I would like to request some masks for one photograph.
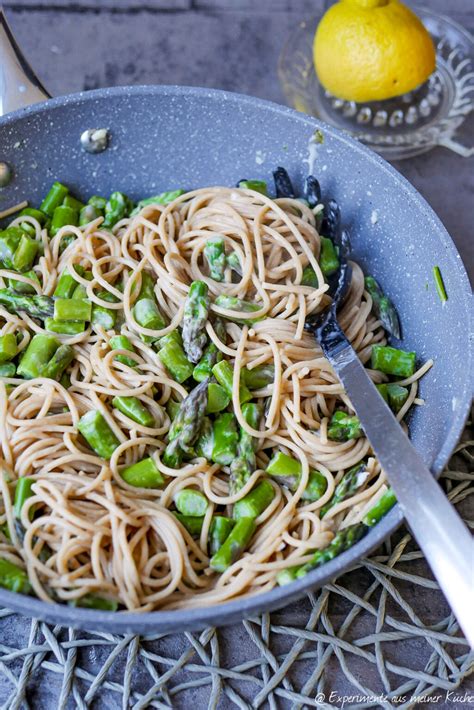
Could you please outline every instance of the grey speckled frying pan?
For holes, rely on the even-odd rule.
[[[471,402],[471,290],[461,259],[441,222],[415,189],[382,159],[342,133],[292,110],[250,97],[218,91],[185,87],[156,86],[106,89],[58,98],[12,112],[0,119],[0,158],[14,167],[14,180],[0,192],[0,210],[25,198],[37,205],[55,178],[66,183],[78,196],[122,190],[134,199],[168,189],[215,185],[233,185],[241,177],[268,179],[274,166],[285,165],[299,189],[308,170],[308,143],[316,128],[323,131],[324,143],[318,147],[313,168],[327,196],[333,196],[341,205],[344,221],[350,231],[354,251],[353,258],[378,279],[397,306],[403,326],[403,347],[415,350],[422,361],[433,357],[435,365],[421,382],[420,392],[426,403],[414,411],[409,424],[413,442],[435,475],[440,473],[460,437]],[[19,612],[63,625],[125,633],[142,633],[187,630],[236,622],[252,614],[281,607],[328,582],[380,544],[402,521],[401,511],[396,506],[366,537],[347,552],[293,584],[255,597],[237,600],[218,606],[176,612],[110,613],[56,605],[0,590],[0,604]],[[108,127],[112,139],[106,152],[94,155],[82,151],[79,138],[86,128]],[[436,293],[432,278],[433,265],[441,268],[449,299],[443,306]]]

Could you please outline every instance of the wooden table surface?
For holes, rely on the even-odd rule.
[[[279,102],[284,102],[276,74],[277,56],[287,35],[298,22],[315,14],[323,6],[321,0],[103,0],[14,0],[3,4],[15,34],[27,57],[50,92],[55,95],[113,85],[162,83],[196,85],[220,88],[254,95]],[[397,163],[396,167],[415,185],[439,215],[456,243],[470,274],[474,276],[474,252],[473,248],[474,160],[461,158],[442,147],[427,154]],[[474,0],[429,0],[430,8],[446,12],[466,28],[474,30]],[[462,143],[474,143],[472,116],[462,130]],[[37,699],[46,710],[53,707],[48,700],[47,689],[38,692]],[[9,634],[26,633],[23,629],[12,627]]]

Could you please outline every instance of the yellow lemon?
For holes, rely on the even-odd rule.
[[[435,68],[436,58],[435,50],[431,37],[417,16],[398,0],[340,0],[327,11],[319,23],[314,40],[314,61],[317,74],[321,83],[330,93],[339,98],[359,102],[383,100],[408,92],[425,82]]]

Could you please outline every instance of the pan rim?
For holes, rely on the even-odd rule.
[[[280,608],[303,597],[305,592],[317,589],[349,569],[360,566],[362,559],[397,529],[404,519],[398,503],[362,540],[341,555],[288,586],[275,588],[267,592],[249,597],[243,597],[220,604],[195,609],[145,612],[108,612],[78,608],[44,601],[0,589],[0,604],[25,615],[68,626],[93,630],[101,627],[119,633],[192,630],[210,626],[234,623],[253,614]],[[121,86],[71,94],[29,106],[0,117],[0,129],[15,123],[18,119],[70,105],[87,103],[108,98],[136,95],[205,97],[220,102],[235,102],[240,105],[258,106],[300,122],[313,129],[320,128],[337,140],[390,176],[397,188],[404,192],[418,211],[431,222],[441,244],[449,254],[458,283],[459,293],[466,307],[469,332],[472,332],[472,294],[467,273],[453,241],[440,219],[416,189],[397,171],[382,158],[347,135],[317,119],[271,101],[229,91],[197,87],[166,85],[140,85],[132,87]],[[430,468],[437,478],[441,473],[459,440],[469,413],[471,398],[473,344],[471,340],[466,365],[466,381],[463,395],[444,441]]]

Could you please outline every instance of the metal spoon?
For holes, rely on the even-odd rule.
[[[474,567],[474,548],[472,536],[379,393],[342,330],[337,320],[337,311],[344,299],[350,283],[351,269],[347,258],[350,251],[349,236],[337,224],[333,226],[333,240],[339,248],[340,269],[329,278],[329,294],[334,300],[322,313],[309,317],[304,328],[314,335],[345,389],[368,438],[374,452],[386,474],[409,525],[462,629],[471,647],[474,648],[474,616],[472,610]],[[332,218],[338,221],[338,210],[332,210]]]

